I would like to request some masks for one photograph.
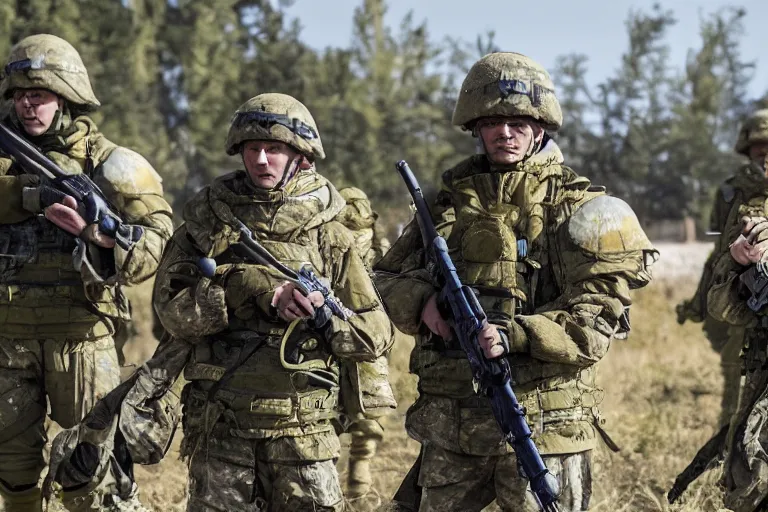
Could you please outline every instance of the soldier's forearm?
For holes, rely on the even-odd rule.
[[[144,232],[140,240],[128,250],[115,246],[114,252],[115,256],[115,264],[117,273],[116,280],[122,284],[133,285],[141,283],[155,275],[164,249],[170,235],[165,229],[160,229],[144,227]]]
[[[196,286],[185,288],[166,301],[162,298],[156,299],[155,309],[165,329],[175,337],[183,339],[195,339],[219,332],[227,328],[228,322],[228,315],[224,290],[220,287],[212,284],[209,279],[201,279]]]
[[[376,285],[383,300],[387,311],[393,323],[403,332],[410,335],[417,335],[421,326],[421,314],[428,299],[436,291],[429,279],[428,274],[424,270],[406,274],[393,274],[377,273],[376,280]]]
[[[336,317],[332,317],[331,334],[330,339],[332,351],[340,358],[352,361],[375,361],[390,349],[394,341],[394,329],[386,313],[381,309],[373,310],[356,314],[346,322]]]

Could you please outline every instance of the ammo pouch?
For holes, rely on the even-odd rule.
[[[59,229],[40,215],[39,215],[18,223],[0,225],[0,283],[6,283],[13,278],[26,263],[35,263],[39,253],[46,253],[71,254],[76,247],[75,238]]]
[[[197,433],[209,433],[216,423],[223,422],[231,429],[240,430],[277,430],[301,426],[326,420],[331,420],[337,416],[338,392],[321,389],[314,389],[289,395],[266,397],[224,388],[217,392],[215,402],[208,402],[208,383],[196,382],[188,385],[184,391],[184,421],[185,437]],[[210,417],[206,420],[206,409],[220,407],[215,419]]]
[[[223,335],[212,337],[208,343],[196,344],[192,359],[185,369],[184,375],[187,380],[194,381],[185,390],[185,434],[188,428],[210,432],[216,422],[225,422],[230,428],[238,430],[270,430],[297,427],[335,418],[338,404],[338,385],[324,389],[318,387],[306,370],[290,370],[283,367],[280,362],[281,337],[261,334],[253,331],[231,331]],[[322,374],[337,379],[336,375],[329,369]],[[255,351],[243,360],[241,356],[246,355],[254,349],[254,344],[258,344]]]

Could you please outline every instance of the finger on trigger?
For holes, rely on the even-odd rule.
[[[314,309],[312,304],[307,297],[301,294],[298,290],[294,289],[293,294],[293,298],[294,302],[300,311],[301,310],[304,314],[310,315],[314,314]]]

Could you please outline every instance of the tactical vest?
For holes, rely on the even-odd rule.
[[[130,311],[127,299],[118,285],[85,284],[80,273],[74,266],[73,253],[76,239],[51,223],[40,215],[16,224],[0,224],[0,323],[3,335],[29,338],[62,336],[83,339],[97,338],[115,333],[112,320],[130,320]],[[91,120],[84,117],[77,120],[81,128],[68,143],[88,148],[86,158],[72,157],[58,152],[47,155],[68,172],[86,172],[95,169],[91,176],[97,184],[104,186],[97,167],[108,158],[116,146],[101,135]],[[111,252],[104,250],[104,262],[112,261]],[[17,170],[11,165],[9,175]],[[77,139],[85,132],[90,134]],[[4,157],[0,161],[9,162]]]
[[[234,423],[231,427],[254,434],[301,427],[335,418],[338,401],[338,366],[320,336],[299,321],[284,341],[288,330],[283,321],[272,322],[247,306],[234,311],[230,316],[229,329],[196,346],[192,361],[185,367],[185,379],[198,382],[196,389],[207,390],[232,367],[231,375],[217,392],[214,399],[231,412],[224,416]],[[308,238],[291,242],[260,240],[261,244],[277,258],[288,266],[297,270],[308,261],[320,276],[327,269],[318,247],[317,230],[303,233]],[[229,250],[217,258],[217,263],[243,263],[242,259]],[[241,354],[254,344],[259,346],[246,361],[239,361]],[[313,376],[319,375],[334,385],[324,385]],[[209,399],[198,393],[198,399]]]
[[[562,166],[550,166],[547,173],[509,172],[502,173],[480,172],[457,177],[449,184],[456,220],[446,241],[462,282],[475,290],[490,322],[503,324],[520,314],[532,314],[536,308],[549,303],[560,294],[561,284],[558,238],[558,230],[567,220],[570,213],[562,200],[564,187]],[[519,401],[527,409],[527,418],[542,453],[573,453],[594,448],[597,439],[592,426],[598,423],[598,406],[604,394],[595,384],[595,369],[548,363],[517,353],[508,358],[512,372],[512,384]],[[424,394],[457,401],[460,412],[459,443],[465,452],[486,455],[509,452],[511,448],[496,437],[494,442],[484,439],[473,442],[467,432],[491,431],[498,434],[486,399],[476,397],[469,364],[460,348],[433,338],[424,342],[412,358],[412,370],[419,375],[419,389]],[[564,436],[561,431],[552,434],[547,427],[552,424],[572,424],[572,435]],[[580,179],[572,185],[576,194],[587,195],[588,180]]]

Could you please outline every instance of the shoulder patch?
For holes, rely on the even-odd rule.
[[[120,193],[137,195],[146,194],[162,194],[162,179],[149,162],[142,156],[133,150],[122,147],[116,147],[101,165],[101,172],[104,178]]]
[[[604,255],[647,249],[652,249],[652,245],[643,230],[634,212],[627,203],[616,197],[605,195],[599,195],[587,201],[575,211],[568,224],[568,234],[572,242],[580,248],[593,254]]]

